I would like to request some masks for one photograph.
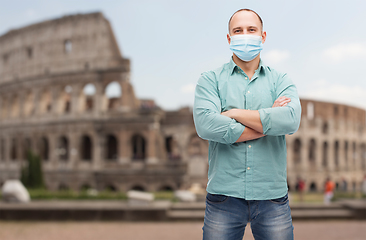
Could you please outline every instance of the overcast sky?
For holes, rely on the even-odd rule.
[[[300,97],[348,104],[366,109],[366,77],[362,74],[366,61],[366,0],[350,0],[346,1],[336,0],[240,0],[221,1],[215,0],[187,0],[183,1],[161,0],[133,0],[128,1],[118,0],[106,0],[102,1],[90,0],[0,0],[0,36],[11,29],[18,28],[41,21],[60,17],[64,15],[101,11],[111,23],[123,56],[130,59],[132,66],[131,80],[138,98],[153,98],[163,109],[170,110],[193,105],[195,84],[202,72],[214,69],[229,61],[232,54],[226,39],[228,21],[233,12],[241,8],[251,8],[261,16],[264,22],[264,29],[267,33],[267,39],[261,54],[264,63],[281,71],[287,72],[297,86]]]

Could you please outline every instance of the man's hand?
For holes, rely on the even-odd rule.
[[[286,96],[282,96],[277,99],[275,101],[272,107],[272,108],[277,107],[283,107],[287,105],[287,103],[291,102],[291,98],[285,97]]]

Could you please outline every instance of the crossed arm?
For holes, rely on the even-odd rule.
[[[260,138],[264,136],[263,131],[263,127],[260,119],[260,115],[258,110],[235,109],[233,109],[226,111],[221,113],[221,114],[230,118],[234,119],[242,124],[246,127],[241,135],[236,142],[241,142]],[[284,96],[280,96],[273,104],[272,108],[277,107],[282,107],[287,105],[291,100],[290,98]]]

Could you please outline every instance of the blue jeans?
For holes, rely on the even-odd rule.
[[[212,194],[208,193],[206,197],[206,206],[203,230],[203,240],[242,240],[247,223],[250,222],[253,235],[256,240],[294,240],[291,212],[288,199],[288,194],[281,198],[269,200],[248,200],[222,195]]]

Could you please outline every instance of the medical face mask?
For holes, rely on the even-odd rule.
[[[230,36],[231,41],[230,44],[230,50],[239,58],[243,61],[247,62],[253,60],[260,52],[263,49],[262,38],[261,36],[258,36],[246,34],[242,34],[238,35]]]

